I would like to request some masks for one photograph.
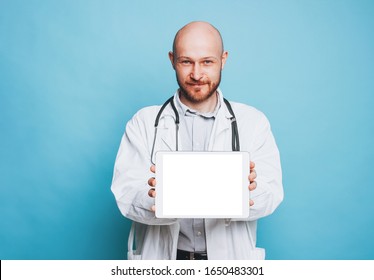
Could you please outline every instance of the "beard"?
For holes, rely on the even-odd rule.
[[[217,90],[219,86],[221,79],[221,72],[220,70],[218,81],[215,83],[210,81],[202,82],[197,82],[189,81],[184,83],[179,80],[179,79],[177,75],[177,82],[179,86],[180,90],[179,89],[180,93],[185,99],[194,104],[203,102],[209,99]],[[207,93],[204,93],[202,88],[197,89],[191,88],[194,84],[200,85],[203,87],[208,87],[208,89]],[[190,89],[189,85],[191,85]]]

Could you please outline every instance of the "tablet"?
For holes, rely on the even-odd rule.
[[[160,151],[156,153],[156,196],[155,200],[156,212],[156,217],[161,218],[247,218],[249,215],[249,192],[248,188],[249,182],[248,178],[250,167],[249,152],[164,152]]]

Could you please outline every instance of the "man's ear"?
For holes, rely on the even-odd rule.
[[[171,51],[170,50],[168,54],[169,58],[169,59],[172,65],[173,69],[175,69],[174,60],[174,53]]]
[[[222,62],[221,66],[221,70],[223,70],[225,64],[228,56],[228,52],[226,51],[224,51],[221,57],[221,62]]]

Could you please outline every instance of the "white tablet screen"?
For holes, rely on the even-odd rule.
[[[181,218],[231,218],[248,217],[249,213],[249,193],[248,189],[249,161],[249,154],[246,152],[158,152],[156,155],[156,217]]]

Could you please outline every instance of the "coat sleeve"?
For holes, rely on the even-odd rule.
[[[118,153],[116,158],[111,189],[115,197],[119,209],[124,216],[134,221],[145,224],[152,225],[168,225],[176,222],[176,219],[159,219],[155,217],[155,213],[150,209],[155,203],[155,199],[148,196],[148,192],[150,188],[148,184],[148,179],[155,176],[150,170],[151,162],[148,142],[153,136],[150,127],[148,130],[144,121],[145,113],[143,108],[143,112],[139,112],[127,123],[125,132],[122,138]]]
[[[251,159],[255,164],[255,168],[257,175],[256,181],[257,183],[257,188],[251,192],[251,198],[254,202],[254,205],[250,209],[250,213],[249,220],[256,220],[263,217],[272,214],[282,201],[284,195],[282,181],[282,174],[279,151],[272,133],[269,121],[261,111],[254,132],[253,142],[251,146]]]
[[[241,135],[249,135],[249,137],[242,140],[252,139],[248,142],[244,143],[242,142],[244,150],[249,150],[251,161],[255,162],[255,168],[257,175],[256,181],[257,183],[257,188],[253,191],[250,192],[250,198],[254,201],[254,205],[250,207],[250,213],[248,219],[232,219],[232,221],[253,221],[272,214],[282,201],[283,197],[282,173],[280,159],[279,151],[272,133],[269,121],[263,113],[256,110],[255,118],[246,123],[254,123],[254,126],[250,125],[250,126],[243,125],[241,131],[239,130]]]

